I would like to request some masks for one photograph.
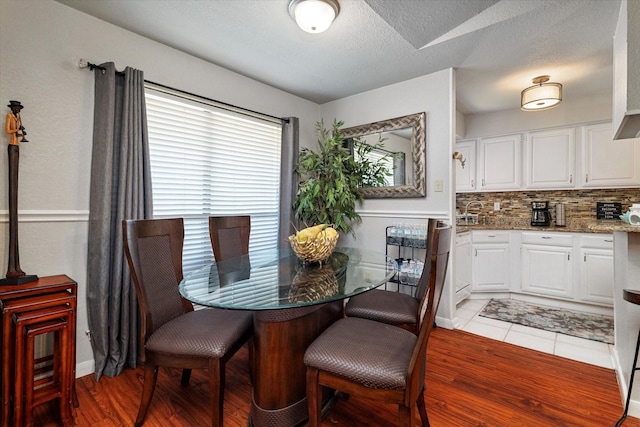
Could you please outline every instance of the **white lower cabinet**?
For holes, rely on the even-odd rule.
[[[456,258],[458,277],[457,281],[465,281],[469,270],[472,291],[476,293],[507,292],[515,294],[519,293],[586,304],[611,307],[613,303],[613,240],[611,235],[561,232],[505,231],[473,230],[471,234],[470,257],[468,242],[459,247]]]
[[[602,236],[587,236],[583,237],[579,256],[577,262],[579,264],[580,292],[577,296],[581,301],[612,306],[613,304],[613,276],[614,272],[613,249],[613,240],[611,236],[606,235]]]
[[[523,232],[523,243],[521,248],[522,260],[522,279],[521,288],[523,292],[555,297],[574,298],[573,263],[572,254],[573,250],[572,246],[561,246],[524,243],[526,237]]]
[[[472,291],[507,291],[510,289],[509,256],[510,252],[509,237],[509,232],[503,231],[474,231],[472,235]]]

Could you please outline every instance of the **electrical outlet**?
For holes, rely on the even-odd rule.
[[[501,209],[500,202],[494,202],[494,211],[499,211]]]

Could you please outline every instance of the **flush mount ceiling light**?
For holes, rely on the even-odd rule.
[[[562,84],[558,83],[546,83],[550,80],[548,75],[535,77],[532,81],[535,84],[523,90],[521,94],[521,109],[525,111],[537,111],[551,108],[559,104],[562,100]]]
[[[299,27],[303,30],[310,33],[320,33],[328,29],[331,24],[338,14],[340,9],[339,4],[337,0],[291,0],[288,7],[289,13],[296,22]]]

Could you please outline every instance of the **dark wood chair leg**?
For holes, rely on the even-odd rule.
[[[321,406],[322,387],[319,383],[319,373],[318,369],[307,367],[306,379],[307,399],[309,418],[309,427],[319,427],[321,419],[322,404]]]
[[[399,423],[400,427],[416,427],[415,419],[413,416],[414,411],[413,410],[415,405],[408,407],[400,403],[398,410],[399,418]]]
[[[219,360],[221,359],[210,359],[209,365],[211,405],[211,423],[212,427],[223,427],[223,414],[224,392],[225,380],[224,363]]]
[[[157,383],[158,366],[154,365],[149,362],[148,361],[144,368],[144,381],[143,392],[137,417],[135,423],[135,427],[141,427],[146,416],[155,389],[156,381]]]
[[[181,380],[181,385],[188,385],[189,383],[192,370],[190,369],[183,369]]]
[[[423,391],[418,398],[417,403],[419,413],[422,421],[422,425],[425,427],[430,427],[430,425],[426,409],[426,405],[425,401],[424,390]]]

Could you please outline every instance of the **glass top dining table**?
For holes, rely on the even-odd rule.
[[[262,310],[275,310],[316,305],[344,299],[377,287],[387,282],[397,273],[396,261],[383,253],[347,247],[337,247],[329,258],[321,264],[315,263],[303,263],[290,248],[285,248],[250,252],[249,255],[228,259],[218,263],[207,264],[185,277],[179,285],[179,290],[182,296],[193,303],[211,307],[257,311]]]

